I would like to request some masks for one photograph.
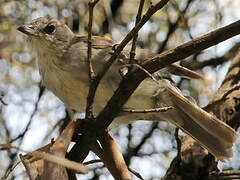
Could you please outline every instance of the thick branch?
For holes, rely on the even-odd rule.
[[[112,137],[107,133],[103,133],[99,140],[100,140],[101,145],[102,149],[98,144],[94,144],[92,147],[93,152],[97,154],[104,163],[115,179],[120,180],[128,180],[132,179],[124,160],[123,157],[116,144]]]
[[[216,67],[216,66],[224,63],[230,60],[235,56],[236,52],[239,48],[240,47],[240,43],[238,42],[228,51],[222,56],[220,57],[212,58],[207,60],[201,61],[197,61],[194,57],[192,60],[188,61],[181,61],[181,65],[188,68],[192,70],[196,70],[201,69],[206,66],[212,66]]]
[[[239,69],[240,59],[240,52],[233,58],[232,64],[226,77],[218,91],[215,95],[212,101],[205,109],[209,112],[213,113],[215,115],[221,120],[225,122],[229,120],[232,127],[237,128],[239,125],[239,118],[240,94],[239,90],[240,84],[239,77],[240,67]],[[213,170],[217,170],[217,163],[214,158],[207,154],[207,152],[201,151],[199,150],[202,149],[198,143],[189,136],[182,141],[183,147],[181,148],[182,160],[180,164],[178,158],[175,158],[172,162],[165,179],[171,179],[173,177],[179,177],[179,179],[186,179],[187,173],[181,173],[184,171],[179,171],[179,169],[188,169],[189,166],[191,166],[192,173],[192,176],[199,176],[199,180],[207,177],[210,179],[215,179],[214,175],[210,175]],[[221,177],[222,179],[232,177],[234,176]],[[220,175],[215,178],[220,180]],[[186,162],[187,161],[183,159],[190,159],[190,161]]]
[[[169,0],[162,0],[155,5],[151,5],[151,6],[146,13],[142,18],[138,24],[131,30],[117,47],[115,51],[111,57],[109,59],[102,70],[98,73],[94,79],[94,80],[90,85],[90,87],[88,97],[88,103],[92,104],[94,100],[95,94],[95,93],[100,82],[103,77],[107,72],[116,59],[124,48],[130,41],[133,37],[142,27],[150,18],[151,16],[159,10],[166,5]]]
[[[177,47],[173,49],[167,51],[159,55],[143,64],[143,68],[144,68],[151,73],[153,73],[160,69],[170,65],[171,64],[187,57],[205,49],[217,44],[230,38],[240,33],[240,20],[227,26],[218,29],[209,33]],[[142,81],[147,77],[146,73],[139,69],[133,68],[131,72],[127,75],[125,79],[122,80],[118,88],[103,110],[98,116],[95,126],[98,130],[107,128],[120,111],[122,107],[127,101],[131,95]]]

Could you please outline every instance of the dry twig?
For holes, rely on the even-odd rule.
[[[211,177],[214,179],[230,179],[228,180],[233,179],[240,179],[240,170],[224,170],[226,171],[218,172],[213,172],[211,173]]]
[[[169,111],[167,110],[174,108],[172,107],[163,107],[159,108],[145,109],[128,109],[126,108],[122,109],[122,112],[127,113],[145,113],[160,112],[164,112]]]
[[[136,54],[136,42],[138,37],[138,33],[137,33],[133,36],[132,47],[130,53],[130,64],[132,63]],[[141,0],[139,6],[138,13],[137,13],[135,26],[140,22],[143,8],[144,4],[144,0]]]
[[[8,177],[13,171],[21,162],[22,161],[18,161],[16,164],[9,168],[5,174],[2,178],[2,180],[6,180]]]
[[[101,80],[110,67],[114,62],[123,49],[133,37],[142,27],[150,18],[153,14],[159,10],[165,5],[166,5],[169,0],[162,0],[155,5],[151,5],[150,7],[146,13],[142,18],[138,24],[131,30],[117,47],[113,54],[110,58],[105,64],[103,69],[95,76],[94,80],[90,85],[89,93],[88,96],[88,100],[90,104],[92,104],[94,100],[96,90]]]
[[[91,84],[94,78],[95,78],[95,74],[93,68],[91,60],[92,52],[92,27],[93,15],[93,11],[95,6],[98,2],[100,0],[90,0],[89,4],[88,2],[89,8],[89,16],[88,33],[88,41],[87,56],[88,68],[89,74],[89,78]],[[92,113],[92,105],[93,101],[91,97],[91,94],[89,91],[87,99],[86,112],[86,118],[92,118],[93,114]],[[90,89],[88,90],[90,91]]]
[[[126,179],[130,180],[131,178],[131,176],[126,165],[122,155],[117,146],[115,142],[111,136],[107,133],[103,133],[99,140],[101,144],[101,148],[100,145],[97,143],[93,144],[91,148],[96,155],[103,161],[105,165],[108,169],[112,175],[115,179]]]
[[[141,180],[144,180],[140,174],[136,171],[129,167],[128,166],[128,170],[137,177]],[[87,165],[97,163],[101,162],[101,163],[103,162],[99,159],[95,159],[97,160],[91,160],[84,163],[82,164]]]
[[[167,51],[149,60],[141,66],[149,72],[149,73],[153,73],[160,69],[170,65],[175,62],[185,58],[202,50],[217,44],[234,36],[240,33],[239,31],[240,27],[240,20],[222,28],[220,28],[207,34],[193,40],[189,42],[183,44],[173,49]],[[105,107],[101,113],[97,116],[97,120],[95,126],[99,129],[104,129],[110,125],[112,121],[121,110],[121,108],[127,101],[131,95],[142,81],[148,76],[139,69],[133,69],[132,73],[128,73],[127,77],[123,79],[120,83],[118,88]],[[117,49],[120,47],[119,45]]]

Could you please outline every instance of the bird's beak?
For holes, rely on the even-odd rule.
[[[22,25],[20,26],[16,29],[23,33],[29,36],[34,36],[36,33],[32,25]]]

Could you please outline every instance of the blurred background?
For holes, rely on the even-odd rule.
[[[67,24],[75,33],[86,34],[88,21],[88,0],[25,0],[14,1],[10,0],[0,0],[0,109],[0,144],[10,144],[27,151],[32,151],[49,143],[52,138],[56,138],[69,121],[64,105],[59,99],[41,85],[41,78],[36,66],[34,53],[29,45],[26,37],[16,30],[19,25],[28,23],[37,17],[48,16],[59,19]],[[152,51],[160,53],[206,33],[240,19],[240,4],[238,0],[171,0],[164,9],[156,13],[146,25],[139,31],[138,46],[151,49]],[[158,180],[163,176],[177,152],[174,134],[175,127],[167,122],[154,123],[141,121],[129,125],[125,125],[112,129],[111,133],[115,138],[128,166],[140,173],[144,179]],[[183,60],[181,64],[200,73],[205,77],[205,81],[191,81],[177,77],[173,77],[184,94],[193,96],[201,107],[206,106],[211,99],[223,80],[233,57],[240,45],[239,35],[236,37]],[[108,36],[118,42],[131,30],[135,23],[135,18],[140,0],[100,0],[94,11],[93,34],[97,35]],[[4,177],[19,160],[19,151],[15,149],[0,149],[0,177]],[[90,166],[93,170],[86,175],[78,175],[79,179],[113,179],[101,162]],[[225,163],[219,163],[219,169],[240,169],[240,145],[238,141],[234,147],[234,157]],[[23,166],[20,164],[9,174],[8,179],[28,179]],[[91,152],[85,161],[98,158]],[[144,13],[149,6],[150,0],[145,0]]]

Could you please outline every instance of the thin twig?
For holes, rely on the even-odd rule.
[[[181,158],[181,144],[182,146],[181,141],[179,138],[178,132],[179,134],[179,128],[175,128],[175,134],[174,132],[175,139],[177,143],[177,149],[178,153],[177,151],[177,156],[180,160]]]
[[[86,165],[84,166],[91,164],[99,163],[103,163],[101,159],[97,159],[95,160],[91,160],[83,163],[83,165]],[[132,173],[137,177],[142,180],[144,180],[140,174],[136,171],[129,167],[128,166],[128,170]]]
[[[159,83],[155,77],[140,65],[138,64],[127,64],[123,66],[128,67],[133,67],[134,66],[142,71],[148,76],[155,82],[158,84]]]
[[[211,173],[211,177],[218,179],[240,179],[240,170],[224,170],[226,171],[218,172],[213,172]]]
[[[151,109],[128,109],[126,108],[122,109],[122,112],[127,113],[125,112],[130,113],[144,113],[159,112],[165,112],[169,110],[169,109],[173,109],[174,108],[170,106],[170,107],[153,108]]]
[[[181,19],[181,14],[185,14],[187,10],[189,7],[189,6],[193,0],[188,0],[188,1],[185,7],[182,11],[179,11],[179,14],[177,20],[173,23],[171,23],[169,19],[168,24],[168,32],[165,39],[161,44],[160,47],[159,47],[157,52],[160,53],[162,53],[166,47],[167,43],[169,40],[169,39],[171,36],[176,30]]]
[[[240,179],[240,175],[232,175],[228,176],[221,176],[217,177],[217,180],[224,180],[222,179],[229,180],[233,180],[234,179],[239,180]]]
[[[240,20],[221,28],[199,37],[193,40],[183,44],[173,49],[168,50],[157,56],[149,60],[142,64],[142,67],[148,71],[149,73],[153,73],[171,64],[203,50],[219,43],[239,34]],[[107,104],[97,117],[97,121],[95,125],[99,131],[108,127],[116,116],[121,110],[122,107],[127,101],[131,95],[143,80],[148,77],[145,73],[138,69],[134,70],[130,73],[128,73],[127,77],[122,79],[120,83],[118,88]],[[145,18],[143,16],[142,20]]]
[[[34,116],[38,109],[38,105],[41,98],[44,92],[45,88],[45,87],[42,86],[40,81],[39,86],[40,91],[39,93],[37,102],[35,103],[35,107],[29,119],[28,123],[25,128],[23,132],[18,135],[18,136],[13,139],[9,141],[9,145],[10,144],[19,139],[20,138],[21,138],[21,142],[19,143],[19,147],[21,146],[23,138],[28,130],[32,122],[32,120]],[[15,159],[13,158],[18,154],[16,153],[11,157],[11,159]],[[16,148],[19,152],[21,150],[15,147],[15,150]],[[11,148],[6,148],[8,149],[12,148],[10,147]],[[10,169],[12,168],[11,166]],[[7,132],[8,134],[8,131]]]
[[[144,180],[143,177],[140,175],[141,174],[131,168],[129,167],[128,166],[128,170],[141,180]]]
[[[117,47],[113,54],[108,60],[105,64],[102,70],[98,73],[94,79],[94,80],[90,85],[90,87],[88,97],[88,103],[91,104],[93,103],[95,95],[95,93],[100,82],[104,75],[106,74],[110,67],[114,62],[119,55],[123,49],[133,37],[142,27],[150,18],[151,16],[165,5],[166,5],[169,0],[162,0],[155,5],[151,5],[147,12],[146,13],[142,18],[140,22],[131,30]]]
[[[23,138],[28,130],[32,122],[32,120],[38,109],[38,105],[41,98],[44,92],[45,88],[45,87],[42,86],[40,81],[39,85],[39,89],[40,89],[37,102],[36,101],[35,106],[33,112],[32,112],[27,125],[26,126],[23,132],[21,133],[16,137],[9,142],[11,143],[19,139],[19,138]],[[20,145],[21,147],[21,142]]]
[[[225,170],[221,172],[213,172],[213,174],[211,175],[221,176],[236,175],[240,175],[240,170]]]
[[[181,65],[192,70],[197,70],[201,69],[206,66],[211,66],[215,67],[219,65],[224,63],[225,62],[230,61],[237,53],[240,46],[240,42],[238,42],[232,46],[223,56],[212,58],[202,61],[197,61],[196,57],[192,57],[194,58],[190,61],[181,61],[180,65]]]
[[[94,70],[93,69],[91,60],[92,52],[92,28],[93,16],[93,12],[95,5],[100,1],[98,0],[90,0],[89,4],[88,2],[89,10],[89,16],[88,33],[88,44],[87,55],[87,59],[89,70],[89,77],[91,81],[95,76]]]
[[[132,45],[130,53],[130,64],[132,63],[136,54],[136,44],[138,36],[138,33],[136,33],[133,37]],[[141,0],[139,5],[138,12],[136,17],[136,21],[135,26],[140,22],[142,14],[142,12],[144,4],[144,0]]]
[[[43,160],[51,162],[56,164],[61,165],[67,168],[69,168],[78,172],[79,173],[85,174],[89,172],[89,168],[80,163],[78,163],[74,161],[69,160],[63,157],[58,156],[56,155],[41,151],[33,151],[35,152],[31,152],[27,153],[31,156],[35,156],[34,157],[43,159]]]
[[[93,11],[95,6],[99,0],[90,0],[89,4],[88,2],[89,8],[89,16],[88,33],[88,41],[87,58],[88,65],[89,77],[90,82],[91,84],[93,80],[95,76],[95,75],[92,64],[91,60],[92,52],[92,29],[93,15]],[[92,111],[92,103],[90,99],[91,99],[90,95],[92,94],[88,93],[87,101],[86,112],[86,118],[91,118],[93,116]]]
[[[222,101],[223,101],[227,99],[227,96],[231,94],[232,92],[237,91],[240,89],[240,85],[238,85],[234,87],[225,93],[223,95],[221,99],[219,100]]]
[[[17,163],[7,170],[6,174],[2,177],[2,180],[8,179],[6,178],[10,175],[11,171],[12,173],[13,171],[21,162],[22,161],[18,161]]]
[[[0,101],[3,105],[7,105],[9,104],[5,103],[5,101],[1,98],[0,97]]]
[[[83,165],[87,165],[101,162],[103,161],[101,159],[97,159],[95,160],[91,160],[83,163]]]
[[[240,89],[240,86],[238,85],[236,86],[225,93],[223,95],[220,99],[217,100],[212,103],[208,104],[209,105],[204,108],[204,109],[208,109],[213,106],[222,102],[226,101],[228,98],[227,96],[231,94],[231,93]]]
[[[21,149],[17,146],[11,145],[11,143],[6,143],[8,144],[0,144],[0,148],[1,146],[0,150],[13,149],[15,149],[19,151],[26,152],[27,154],[27,151]]]
[[[144,135],[144,136],[139,144],[133,148],[129,147],[128,152],[125,156],[125,160],[128,165],[130,161],[130,159],[132,156],[137,156],[139,155],[139,151],[147,141],[152,135],[154,131],[154,130],[158,128],[158,122],[153,122],[151,127],[148,133]]]
[[[22,149],[17,146],[14,146],[10,144],[0,144],[1,149],[15,149],[19,151],[24,152],[31,156],[38,158],[40,158],[44,160],[58,164],[63,166],[77,171],[84,174],[88,172],[89,170],[90,169],[80,163],[78,163],[74,161],[69,160],[63,157],[60,157],[56,155],[48,153],[49,152],[39,151],[32,151],[34,152],[27,151]]]
[[[123,49],[127,44],[133,37],[142,27],[151,17],[151,16],[167,4],[169,0],[162,0],[155,5],[151,5],[147,12],[146,13],[142,18],[138,24],[131,30],[117,47],[115,51],[108,61],[107,62],[104,68],[97,76],[102,77],[103,77],[110,67],[115,60]]]

